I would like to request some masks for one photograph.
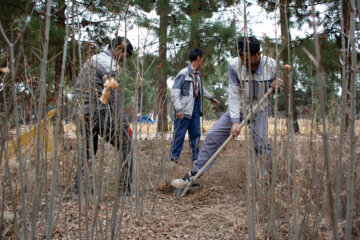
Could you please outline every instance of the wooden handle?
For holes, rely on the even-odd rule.
[[[214,154],[206,163],[200,170],[189,182],[184,189],[181,195],[182,196],[184,196],[192,184],[192,182],[196,181],[207,168],[217,157],[227,145],[231,140],[233,137],[231,134],[226,140]],[[258,102],[252,109],[252,110],[246,117],[247,120],[252,119],[253,116],[257,113],[258,113],[260,108],[271,94],[273,92],[273,88],[270,88],[267,92]],[[243,122],[239,125],[239,129],[240,129],[245,125],[247,121],[241,121]]]

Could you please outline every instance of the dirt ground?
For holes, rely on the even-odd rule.
[[[136,197],[120,197],[120,209],[124,209],[122,216],[118,210],[118,238],[123,239],[248,239],[248,231],[246,189],[246,160],[245,151],[246,145],[244,141],[233,141],[220,156],[210,171],[200,178],[200,188],[190,190],[186,196],[182,197],[174,195],[170,183],[172,179],[182,177],[192,166],[190,161],[191,153],[186,141],[180,160],[181,166],[167,168],[164,181],[159,179],[159,162],[153,162],[149,160],[153,154],[154,144],[153,140],[142,140],[141,164],[147,174],[147,178],[151,178],[152,184],[143,179],[141,185],[141,203],[143,211],[137,215],[135,207]],[[314,239],[332,239],[330,222],[327,216],[326,200],[312,195],[309,190],[301,189],[299,194],[298,211],[299,225],[301,222],[300,235]],[[88,219],[84,210],[81,214],[81,231],[79,231],[79,204],[78,197],[71,194],[63,203],[63,206],[54,235],[54,239],[84,239],[86,235],[91,236],[91,223],[94,217],[94,211],[92,205],[88,202]],[[292,220],[294,212],[291,186],[287,177],[281,174],[286,171],[287,166],[279,166],[279,180],[283,181],[276,190],[274,194],[276,239],[292,239],[290,230],[294,227]],[[270,185],[260,181],[259,175],[255,177],[256,185],[253,189],[252,206],[255,210],[254,217],[256,239],[268,239],[271,222],[270,217]],[[111,212],[115,197],[104,195],[97,214],[97,223],[99,227],[94,235],[100,239],[110,237],[110,230],[105,227],[111,219]],[[308,136],[299,136],[294,140],[298,142],[296,151],[301,154],[304,161],[309,153],[308,146]],[[320,184],[310,189],[324,197],[325,191],[324,184]],[[280,143],[278,151],[287,151]],[[301,182],[302,186],[310,188],[308,184]],[[90,227],[86,230],[86,218]],[[258,162],[254,167],[259,167]],[[322,146],[318,146],[320,151]],[[312,233],[308,231],[314,229]]]
[[[186,140],[180,159],[181,165],[162,168],[162,163],[168,162],[169,140],[160,141],[141,139],[141,151],[139,155],[139,169],[140,177],[138,196],[119,196],[117,213],[112,215],[115,200],[113,186],[106,186],[105,179],[102,185],[102,195],[98,198],[89,192],[81,202],[79,195],[74,195],[71,189],[73,182],[66,175],[66,169],[70,168],[70,160],[76,158],[75,143],[71,141],[64,141],[64,151],[59,164],[59,179],[64,175],[68,182],[59,183],[59,190],[66,194],[57,194],[54,212],[60,211],[52,239],[107,239],[111,237],[111,219],[116,217],[116,231],[114,235],[116,239],[249,239],[248,218],[248,206],[253,209],[255,239],[270,239],[270,229],[275,229],[275,239],[293,239],[293,228],[297,228],[300,239],[332,239],[331,223],[329,219],[328,202],[326,196],[323,147],[320,136],[314,140],[316,150],[310,151],[309,137],[304,135],[296,135],[294,140],[296,165],[296,176],[291,178],[290,148],[286,147],[286,141],[281,135],[277,145],[278,164],[277,182],[278,186],[272,196],[268,178],[259,175],[260,169],[259,161],[254,159],[254,175],[252,180],[253,186],[249,186],[249,194],[247,195],[246,164],[249,160],[245,148],[252,149],[244,140],[231,142],[220,155],[211,170],[199,179],[200,188],[191,190],[183,197],[174,195],[170,183],[172,179],[184,176],[192,167],[190,149]],[[38,239],[44,239],[46,231],[46,202],[48,196],[44,195],[38,223]],[[105,167],[104,178],[112,171],[112,167],[100,158],[109,159],[97,153],[97,164],[103,163]],[[354,214],[354,236],[360,236],[358,227],[360,223],[359,214]],[[355,193],[359,192],[359,176],[355,181],[356,188]],[[112,146],[106,143],[104,152],[113,150]],[[344,222],[339,227],[340,236],[343,236]],[[354,212],[358,211],[359,203],[355,201]],[[341,200],[346,206],[346,194]],[[310,158],[316,159],[316,163],[308,162]],[[332,144],[332,151],[336,151],[336,144]],[[93,205],[98,200],[99,206]],[[135,192],[135,181],[132,186]],[[51,189],[49,184],[44,188]],[[294,223],[294,215],[298,221]],[[337,139],[331,139],[332,143]],[[360,153],[357,149],[358,158]]]
[[[246,234],[246,209],[244,177],[244,170],[234,156],[234,150],[232,146],[228,147],[211,170],[199,180],[200,188],[190,190],[186,196],[182,197],[174,195],[170,183],[173,178],[181,177],[189,171],[191,166],[190,158],[191,154],[188,144],[185,142],[180,161],[182,165],[167,168],[165,180],[154,183],[155,188],[142,189],[142,193],[144,208],[142,215],[137,217],[135,211],[135,196],[129,197],[121,197],[120,201],[124,208],[120,238],[125,239],[243,239]],[[77,196],[68,197],[63,203],[63,212],[60,216],[59,223],[55,231],[54,239],[61,239],[65,238],[74,239],[80,238],[79,233],[78,207],[79,203]],[[153,145],[152,140],[143,140],[144,149],[142,153],[143,158],[149,157],[147,147]],[[113,196],[101,201],[110,203],[106,209],[111,209],[114,201]],[[83,215],[82,220],[82,238],[86,237],[85,218]],[[100,213],[98,218],[109,219],[110,214]],[[154,167],[154,172],[148,174],[155,178],[158,169]],[[91,222],[93,209],[88,207]],[[62,229],[67,229],[66,233]]]

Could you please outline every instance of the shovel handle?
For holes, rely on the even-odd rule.
[[[217,157],[227,145],[231,140],[233,137],[231,134],[226,140],[214,154],[206,163],[194,177],[190,179],[189,183],[186,185],[182,193],[181,192],[181,196],[184,196],[191,186],[192,182],[196,181],[207,168]],[[258,113],[260,108],[271,94],[273,92],[273,88],[270,87],[268,91],[266,93],[258,102],[252,109],[252,110],[246,117],[247,120],[252,119],[253,116]],[[245,125],[247,121],[241,121],[243,122],[239,125],[239,129],[240,129]]]

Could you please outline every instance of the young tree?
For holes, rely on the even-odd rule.
[[[167,62],[167,50],[169,18],[169,14],[171,13],[170,0],[159,0],[156,2],[157,6],[157,13],[160,18],[160,22],[158,31],[159,41],[159,62],[158,69],[159,71],[157,96],[158,106],[158,123],[157,127],[158,131],[167,131],[168,128],[167,123]]]
[[[292,25],[290,19],[293,13],[289,7],[290,4],[297,1],[287,0],[280,0],[280,25],[281,31],[282,49],[280,57],[284,65],[286,64],[292,66],[293,62],[290,51],[292,48],[291,44],[292,44],[290,32],[290,28]],[[295,133],[299,133],[299,126],[297,120],[297,113],[295,107],[295,97],[294,99],[295,91],[295,85],[293,75],[288,69],[284,69],[283,77],[284,83],[284,93],[285,111],[286,117],[293,125],[293,129]],[[258,3],[265,8],[266,11],[276,11],[274,2],[266,1],[262,0],[258,0]]]

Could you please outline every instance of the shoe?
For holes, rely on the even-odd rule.
[[[275,191],[276,191],[280,190],[282,186],[280,182],[279,181],[275,181]]]
[[[171,159],[169,162],[169,165],[172,166],[178,166],[179,164],[180,163],[176,160]]]
[[[73,194],[78,195],[79,193],[79,186],[78,175],[75,175],[74,180],[73,190]]]
[[[179,161],[179,157],[178,157],[172,156],[174,157],[171,157],[170,161],[173,162],[178,163]]]
[[[196,172],[192,171],[188,172],[183,178],[176,179],[171,182],[171,185],[176,188],[184,188],[196,174]],[[200,186],[198,183],[194,183],[191,185],[195,187],[195,185]]]
[[[74,195],[78,195],[79,193],[79,182],[77,176],[76,176],[74,180],[73,190],[72,191]],[[94,191],[92,187],[88,193],[94,194]],[[85,195],[85,190],[84,181],[83,179],[83,192]]]
[[[129,186],[128,184],[126,188],[126,186],[120,187],[119,192],[119,196],[133,196],[134,194],[131,190],[130,184]]]
[[[77,189],[79,189],[78,184],[76,181],[73,186],[73,194],[78,195],[79,194],[79,190]]]

